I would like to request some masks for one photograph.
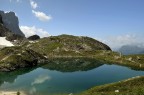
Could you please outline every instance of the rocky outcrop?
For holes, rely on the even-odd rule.
[[[12,32],[15,34],[19,35],[24,37],[25,36],[22,32],[19,27],[19,23],[18,18],[15,14],[14,12],[9,12],[5,13],[4,11],[0,11],[1,18],[0,16],[1,19],[2,17],[2,20],[0,20],[1,24],[3,21],[3,25],[7,28]]]
[[[36,66],[41,64],[39,63],[42,63],[47,60],[45,57],[38,53],[32,50],[27,48],[17,47],[5,47],[7,48],[3,48],[0,52],[0,71],[12,71],[18,69],[18,68],[31,67]]]
[[[13,42],[16,40],[19,41],[21,41],[26,38],[22,37],[24,36],[18,35],[12,32],[8,29],[2,24],[0,24],[0,37],[6,37],[6,40]]]
[[[40,36],[36,35],[33,35],[27,38],[27,39],[32,41],[40,39]]]
[[[7,28],[6,27],[3,23],[2,16],[0,14],[0,37],[6,37],[6,40],[13,42],[14,42],[14,40],[20,41],[24,39],[25,37],[18,34],[16,34]],[[1,45],[1,44],[0,43],[0,45]]]

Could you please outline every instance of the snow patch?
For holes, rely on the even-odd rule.
[[[0,37],[0,45],[5,46],[14,46],[11,42],[6,40],[6,37]]]

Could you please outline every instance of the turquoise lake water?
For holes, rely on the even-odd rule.
[[[144,75],[144,71],[139,71],[131,70],[130,68],[116,65],[110,65],[98,63],[87,61],[81,61],[75,62],[79,64],[78,65],[76,64],[77,67],[76,67],[69,65],[63,65],[69,63],[69,61],[61,61],[55,63],[58,64],[53,66],[49,66],[52,64],[47,64],[41,67],[33,68],[29,69],[25,69],[7,73],[1,72],[0,75],[0,91],[22,91],[30,95],[50,95],[54,94],[57,95],[57,93],[78,93],[88,89],[94,86],[109,83],[116,82],[125,79],[137,76],[141,76]],[[94,66],[90,64],[98,64],[93,67],[91,66]],[[83,67],[87,67],[90,66],[90,68],[85,68]],[[61,67],[58,67],[57,65],[61,65]],[[84,69],[79,69],[79,68],[83,68]]]

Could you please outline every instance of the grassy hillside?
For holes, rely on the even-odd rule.
[[[39,62],[40,64],[42,60],[46,60],[46,58],[40,54],[32,50],[27,48],[24,48],[17,46],[13,47],[6,47],[2,49],[1,48],[0,55],[0,71],[11,71],[19,68],[28,67],[32,67],[38,64]]]
[[[136,77],[134,78],[129,79],[114,83],[104,85],[100,86],[97,86],[90,89],[78,95],[143,95],[144,91],[144,77]]]
[[[45,38],[40,39],[35,41],[27,41],[23,44],[22,45],[17,47],[13,47],[5,48],[0,51],[0,63],[10,63],[21,64],[18,62],[23,62],[27,62],[28,61],[22,61],[22,60],[28,60],[29,63],[30,61],[31,63],[33,59],[34,61],[35,56],[43,56],[49,59],[50,58],[82,58],[80,57],[92,58],[98,60],[102,62],[103,61],[106,63],[111,64],[115,64],[120,65],[127,66],[133,69],[140,70],[144,70],[144,55],[132,55],[126,56],[122,55],[119,53],[111,51],[111,49],[106,45],[94,39],[87,37],[83,37],[68,35],[61,35],[59,36],[53,36]],[[33,52],[34,54],[32,55],[27,51]],[[26,51],[26,53],[25,53],[21,51]],[[1,60],[4,59],[5,57],[5,60]]]
[[[79,53],[83,51],[88,51],[103,50],[111,50],[108,46],[94,39],[87,37],[78,36],[66,35],[61,35],[59,36],[53,36],[45,38],[43,38],[39,40],[38,39],[35,43],[27,44],[27,47],[29,47],[34,50],[41,53],[48,55],[53,55],[53,53],[57,54],[70,53]]]
[[[98,41],[88,37],[82,37],[67,35],[61,35],[59,36],[55,36],[44,38],[34,41],[29,41],[31,42],[25,41],[21,46],[7,47],[0,50],[0,71],[10,71],[25,67],[32,67],[38,64],[43,63],[48,59],[48,60],[58,58],[90,58],[95,61],[103,62],[107,64],[113,64],[126,66],[137,70],[144,70],[144,55],[122,55],[119,53],[111,51],[111,49],[106,45]],[[135,78],[123,81],[116,83],[99,86],[93,88],[80,94],[81,95],[143,95],[144,91],[144,77],[137,77],[139,78]],[[59,61],[54,61],[53,63],[49,64],[47,64],[47,68],[54,69],[57,67],[56,69],[63,72],[64,71],[74,71],[77,69],[81,68],[81,70],[86,70],[90,68],[96,67],[100,65],[89,65],[88,62],[82,62],[82,64],[78,64],[72,60],[69,64],[65,64],[65,63],[59,66],[57,63]],[[88,66],[88,68],[86,67],[84,68],[83,66]],[[71,64],[71,68],[67,68],[70,66]]]

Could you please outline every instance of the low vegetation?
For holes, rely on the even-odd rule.
[[[78,95],[143,95],[144,91],[144,78],[143,76],[141,77],[137,77],[129,79],[114,83],[104,85],[100,86],[97,86],[90,89]]]
[[[9,47],[3,48],[0,52],[0,71],[12,71],[18,69],[18,68],[31,67],[38,65],[39,63],[43,63],[43,60],[46,60],[46,58],[38,53],[32,50],[27,48],[24,48],[17,46],[13,47]]]
[[[58,36],[54,36],[40,39],[33,41],[25,41],[21,46],[7,47],[4,48],[0,50],[0,71],[10,71],[18,69],[18,68],[31,67],[35,66],[41,63],[45,63],[45,61],[60,58],[89,58],[96,61],[103,62],[107,64],[113,64],[126,66],[132,69],[139,70],[144,70],[144,55],[122,55],[119,53],[111,51],[111,49],[106,45],[100,42],[88,37],[80,37],[69,35],[62,35]],[[97,86],[84,92],[79,95],[143,95],[144,91],[144,77],[136,77],[138,78],[134,78],[115,83],[99,86]],[[65,64],[59,65],[58,66],[59,61],[56,61],[51,64],[47,64],[47,68],[54,69],[55,66],[57,70],[64,72],[74,71],[77,69],[86,70],[93,67],[93,64],[92,66],[87,63],[78,64],[75,62],[71,61],[71,64]],[[84,66],[82,65],[87,65],[88,67],[89,68],[80,68]],[[94,65],[94,67],[100,66],[101,64],[97,65]],[[67,68],[70,66],[68,65],[71,65],[71,68]],[[65,67],[65,69],[61,68]],[[76,68],[74,67],[77,66]],[[69,94],[72,95],[74,94]]]
[[[11,47],[7,48],[3,48],[0,52],[0,61],[1,69],[6,66],[8,68],[12,66],[21,67],[26,67],[24,66],[19,66],[20,63],[27,63],[37,61],[38,59],[49,58],[47,59],[54,58],[92,58],[108,64],[112,64],[121,65],[129,67],[133,69],[140,70],[144,70],[144,55],[122,55],[119,53],[111,51],[111,49],[106,45],[100,42],[88,37],[80,37],[69,35],[62,35],[58,36],[55,36],[44,38],[37,40],[28,42],[28,41],[25,42],[20,46]],[[3,66],[2,64],[3,62]]]

